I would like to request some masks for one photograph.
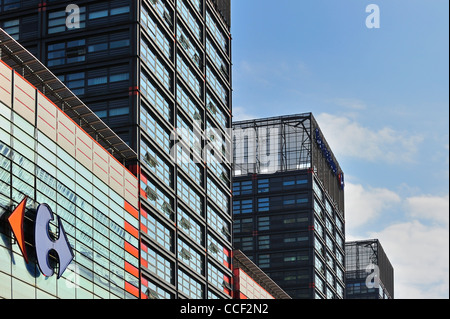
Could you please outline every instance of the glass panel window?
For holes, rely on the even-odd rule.
[[[198,195],[196,191],[186,182],[180,177],[178,177],[177,182],[177,191],[179,198],[180,198],[196,213],[203,216],[203,201],[200,195]]]
[[[197,38],[201,43],[202,41],[202,29],[200,25],[188,8],[185,4],[183,0],[179,0],[181,1],[177,1],[177,9],[180,14],[187,25],[188,25],[192,32]]]
[[[180,229],[189,235],[189,237],[199,244],[203,246],[203,230],[201,226],[194,219],[181,208],[178,205],[177,209],[178,213],[178,224],[177,224]]]
[[[202,98],[202,83],[193,72],[185,61],[179,53],[177,56],[177,70],[180,74],[187,84],[192,90],[199,98]]]
[[[219,208],[221,208],[224,213],[228,215],[229,204],[230,196],[226,195],[208,176],[207,181],[207,188],[208,196],[217,204]]]
[[[153,115],[148,111],[146,107],[141,107],[141,125],[143,129],[150,137],[155,143],[159,144],[166,153],[170,155],[171,145],[171,140],[170,133],[168,133],[158,121],[154,119]]]
[[[173,232],[156,219],[152,214],[148,212],[144,209],[141,209],[141,230],[145,233],[152,239],[163,247],[169,251],[172,251],[172,244]]]
[[[202,275],[204,266],[203,263],[203,257],[189,245],[180,239],[178,239],[178,255],[179,259],[188,265],[190,269],[194,270],[195,271],[200,275]]]
[[[173,170],[171,166],[157,153],[154,150],[150,145],[151,144],[142,139],[140,145],[141,161],[145,164],[146,168],[153,172],[157,178],[158,178],[166,185],[171,188],[172,186],[172,174]]]
[[[220,101],[224,103],[224,105],[228,106],[228,90],[220,81],[215,74],[208,65],[206,71],[206,75],[207,83],[211,86],[213,90],[216,94]]]
[[[168,69],[152,50],[150,48],[145,40],[141,40],[140,50],[141,48],[140,56],[150,70],[167,89],[171,91],[172,81],[172,77],[171,73]]]
[[[192,299],[203,299],[204,291],[204,286],[201,284],[196,280],[183,271],[184,270],[179,269],[178,272],[178,289],[189,298]]]
[[[208,225],[215,229],[219,235],[226,239],[229,239],[231,235],[230,228],[230,223],[228,222],[217,213],[208,205],[207,208],[207,213]]]
[[[197,164],[192,160],[190,156],[184,149],[181,145],[177,144],[176,146],[177,150],[177,163],[180,165],[184,172],[188,174],[198,185],[202,186],[203,184],[203,170],[201,166]]]
[[[167,259],[149,247],[142,244],[141,254],[141,258],[146,262],[146,267],[149,271],[157,276],[161,279],[169,283],[172,283],[173,275],[173,264]]]
[[[171,59],[172,53],[172,48],[173,42],[166,36],[164,31],[161,28],[154,20],[154,15],[150,14],[146,6],[142,4],[141,9],[141,23],[149,36],[156,42],[158,46],[167,58]]]
[[[141,89],[143,96],[147,99],[151,106],[155,108],[167,121],[171,121],[171,107],[168,101],[164,97],[159,90],[156,89],[156,88],[145,73],[141,71],[140,81],[141,85]]]
[[[217,51],[212,43],[208,36],[206,43],[206,51],[208,55],[211,59],[217,68],[223,75],[228,82],[229,76],[229,69],[228,65],[222,57]]]
[[[179,23],[177,26],[178,41],[183,49],[185,50],[187,55],[191,58],[192,61],[199,69],[201,72],[202,60],[202,56],[201,52],[191,41],[188,35],[184,32],[183,28]]]
[[[226,38],[222,32],[220,30],[209,11],[207,11],[206,18],[206,22],[207,26],[213,35],[215,39],[220,46],[223,51],[227,54],[228,48],[228,42]]]

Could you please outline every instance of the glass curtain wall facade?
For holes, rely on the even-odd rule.
[[[138,186],[137,178],[112,156],[59,108],[18,73],[0,60],[0,256],[0,297],[10,299],[47,298],[89,299],[94,298],[137,298],[135,292],[139,286],[139,261],[137,252],[139,245],[137,230],[139,223],[137,212],[138,204],[137,200]],[[74,258],[61,278],[44,276],[36,260],[37,244],[31,236],[34,230],[30,225],[36,223],[37,207],[44,203],[61,219],[69,244],[72,248]],[[22,252],[19,248],[19,238],[13,234],[8,222],[10,216],[26,197],[24,227],[25,245]],[[58,234],[57,222],[53,220],[49,226],[51,234]],[[50,253],[50,260],[54,260],[55,256]],[[131,198],[124,193],[134,194]]]
[[[102,1],[85,0],[77,1],[79,11],[67,10],[70,1],[51,0],[47,1],[17,1],[13,4],[0,3],[0,25],[39,59],[138,154],[138,163],[127,163],[127,167],[138,176],[140,191],[140,237],[139,258],[141,264],[139,293],[141,298],[230,298],[232,293],[231,284],[232,231],[231,182],[231,58],[230,1],[218,0],[124,0]]]
[[[233,185],[234,241],[235,247],[243,252],[287,293],[294,299],[330,298],[344,298],[345,240],[343,194],[343,173],[321,134],[320,129],[311,113],[297,115],[239,122],[233,123],[234,172]]]

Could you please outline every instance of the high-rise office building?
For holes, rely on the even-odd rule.
[[[233,123],[233,176],[233,202],[234,224],[233,231],[235,248],[243,252],[287,293],[294,299],[307,298],[344,298],[345,242],[344,215],[344,175],[316,121],[311,113],[297,115],[242,121]]]
[[[345,293],[346,299],[394,299],[394,269],[378,239],[372,239],[368,240],[354,241],[345,243],[346,255],[346,288]]]
[[[231,128],[231,63],[230,0],[96,0],[64,1],[18,0],[0,2],[0,26],[40,60],[137,154],[137,159],[126,159],[122,162],[139,180],[139,260],[140,296],[146,298],[230,298],[232,293],[231,282],[232,241],[230,132]]]

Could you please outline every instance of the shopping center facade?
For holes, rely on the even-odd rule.
[[[96,140],[58,106],[56,97],[42,94],[30,81],[37,78],[37,69],[31,75],[24,64],[15,68],[2,61],[0,67],[0,198],[1,231],[0,252],[0,293],[2,298],[108,298],[138,298],[139,276],[138,195],[138,179],[130,172]],[[68,242],[74,259],[62,270],[63,253],[57,251],[64,241]],[[46,222],[43,207],[58,217],[51,220],[47,229],[39,227],[39,219]],[[59,271],[51,276],[45,276],[43,270],[47,263],[51,268],[56,267]],[[9,46],[12,50],[9,62],[13,62],[12,57],[20,58],[20,53],[14,54],[14,46],[18,43],[11,42]],[[40,65],[28,54],[23,54],[22,60]],[[70,94],[69,90],[62,85],[58,95]],[[57,79],[47,79],[45,83],[55,87]],[[5,47],[1,46],[3,58],[7,60]],[[41,75],[52,75],[41,67]],[[45,242],[50,244],[45,255]],[[3,36],[2,45],[6,45]]]

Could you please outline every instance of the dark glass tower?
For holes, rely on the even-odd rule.
[[[0,26],[39,59],[138,154],[138,162],[123,163],[140,179],[140,250],[136,255],[141,265],[139,273],[141,298],[231,298],[232,218],[230,200],[231,161],[230,157],[231,133],[231,61],[230,0],[85,0],[75,1],[45,0],[0,1]]]
[[[346,243],[346,289],[345,291],[346,299],[394,299],[394,269],[378,239],[355,241]]]
[[[234,171],[233,187],[234,239],[235,247],[245,253],[285,291],[294,299],[330,298],[344,298],[345,242],[344,217],[344,188],[343,173],[312,114],[308,113],[289,116],[245,121],[233,123]]]

